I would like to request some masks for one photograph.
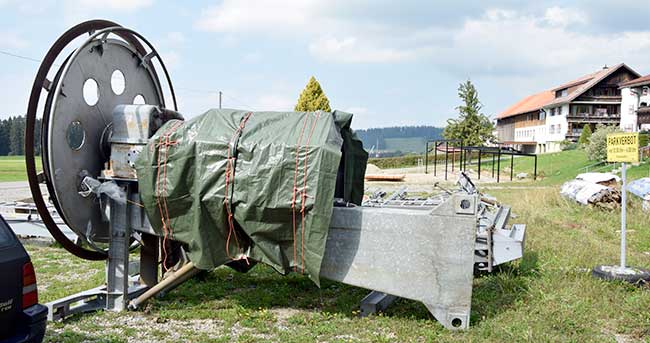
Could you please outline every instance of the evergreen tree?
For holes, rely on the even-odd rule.
[[[295,111],[315,111],[320,110],[328,112],[331,112],[329,101],[327,97],[323,91],[318,81],[312,76],[308,82],[305,88],[302,92],[295,107]]]
[[[591,128],[589,124],[585,124],[583,128],[582,132],[579,138],[578,143],[583,146],[589,143],[590,137],[591,139],[592,133]]]
[[[0,156],[15,155],[24,155],[24,142],[26,122],[26,116],[17,116],[4,119],[0,119]],[[37,118],[35,122],[34,139],[34,153],[39,156],[41,152],[41,132],[42,120]]]
[[[10,133],[10,155],[23,155],[24,149],[24,143],[25,119],[24,117],[14,117],[10,118],[11,122]]]
[[[9,154],[10,148],[10,126],[9,121],[10,120],[6,119],[4,120],[0,120],[0,156],[5,156]]]
[[[494,129],[494,125],[487,116],[481,113],[482,106],[478,98],[477,90],[470,80],[465,81],[467,82],[459,84],[458,94],[463,104],[457,107],[459,114],[458,119],[449,119],[445,128],[443,134],[446,139],[461,139],[464,146],[482,146],[487,143],[497,141],[493,133]]]

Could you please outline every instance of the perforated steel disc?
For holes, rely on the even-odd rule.
[[[63,216],[71,229],[81,236],[96,242],[108,242],[108,223],[103,218],[98,199],[93,196],[84,197],[78,193],[84,175],[98,178],[108,157],[102,149],[102,135],[112,123],[112,111],[119,104],[145,103],[165,107],[159,81],[143,57],[130,44],[117,39],[106,39],[104,35],[91,39],[75,51],[65,66],[57,83],[47,123],[47,166],[54,192]]]

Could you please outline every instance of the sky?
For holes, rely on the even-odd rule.
[[[0,0],[0,118],[25,114],[30,90],[39,62],[10,56],[5,53],[41,60],[55,39],[70,27],[87,19],[108,19],[139,32],[152,42],[169,68],[181,111],[188,118],[218,106],[217,91],[223,91],[223,107],[254,110],[291,110],[311,75],[319,80],[333,108],[354,113],[353,128],[364,128],[403,125],[445,125],[447,119],[455,117],[458,104],[457,85],[469,78],[476,85],[484,113],[492,118],[524,96],[550,88],[603,67],[623,62],[642,75],[650,74],[650,8],[639,1],[424,1],[342,1],[336,0],[270,1],[250,0],[196,1],[129,0],[68,0],[54,1]]]

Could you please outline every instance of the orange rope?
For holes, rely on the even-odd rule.
[[[320,112],[315,112],[316,117],[312,124],[310,132],[305,148],[304,172],[303,173],[304,176],[303,181],[301,211],[301,217],[302,215],[301,224],[301,228],[302,262],[302,272],[303,274],[305,269],[304,246],[305,224],[305,210],[306,200],[308,196],[307,193],[307,180],[308,166],[309,146],[316,124],[320,116]]]
[[[299,156],[301,145],[302,140],[306,126],[309,115],[307,114],[304,121],[297,144],[296,151],[296,163],[294,173],[294,177],[292,199],[291,203],[292,213],[293,235],[293,250],[294,258],[293,260],[295,264],[294,267],[294,271],[297,272],[297,238],[296,234],[297,230],[296,219],[296,211],[295,206],[297,198],[296,196],[297,192],[297,181],[299,165]]]
[[[160,136],[158,143],[156,146],[159,150],[158,152],[157,169],[156,194],[156,202],[160,213],[163,233],[163,266],[167,272],[166,261],[168,256],[166,248],[166,243],[169,237],[172,233],[167,202],[167,162],[169,154],[169,147],[177,144],[176,140],[171,142],[170,137],[179,127],[183,125],[183,122],[179,121],[171,125],[164,134]],[[161,165],[163,170],[162,181],[162,188],[161,185]]]
[[[229,200],[230,195],[229,192],[229,185],[231,181],[234,183],[234,161],[236,157],[231,156],[231,151],[236,139],[240,136],[245,125],[252,114],[252,112],[248,112],[241,121],[239,126],[234,132],[228,145],[228,155],[225,174],[225,187],[224,206],[227,212],[227,219],[229,226],[229,230],[226,242],[226,251],[227,255],[230,259],[235,260],[235,258],[231,256],[229,247],[231,236],[234,237],[237,246],[237,250],[240,250],[239,242],[237,236],[234,226],[233,218],[233,214],[230,207]],[[248,262],[245,256],[243,257]]]

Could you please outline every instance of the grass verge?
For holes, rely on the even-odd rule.
[[[0,182],[21,181],[26,181],[27,179],[26,169],[24,156],[0,156]],[[39,172],[41,169],[41,159],[38,155],[35,162]]]

